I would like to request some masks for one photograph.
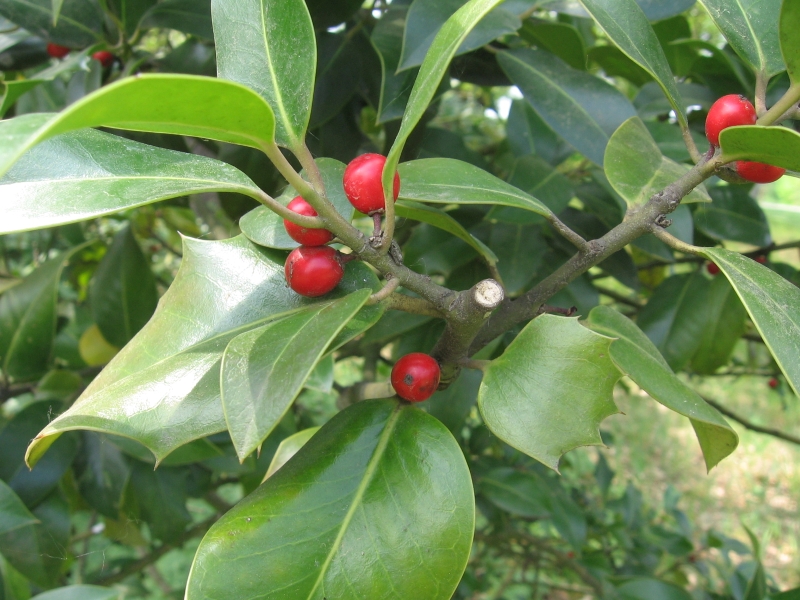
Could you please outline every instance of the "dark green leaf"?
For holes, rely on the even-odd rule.
[[[243,233],[251,240],[256,243],[270,248],[287,249],[296,248],[299,244],[289,236],[284,227],[283,219],[270,209],[262,206],[251,211],[242,217],[239,224]],[[354,208],[345,195],[343,185],[344,164],[334,159],[323,157],[315,160],[319,168],[328,198],[345,220],[351,220],[354,212]],[[298,195],[292,186],[288,186],[276,200],[285,206]]]
[[[274,111],[276,123],[275,137],[278,144],[295,149],[302,147],[310,116],[317,57],[315,37],[311,18],[303,0],[211,0],[212,11],[219,77],[246,85],[264,98]]]
[[[652,76],[646,71],[615,46],[607,45],[609,46],[596,46],[590,49],[588,55],[589,60],[598,64],[603,70],[606,75],[610,77],[622,77],[634,84],[640,87],[653,80]]]
[[[465,421],[476,402],[480,383],[482,378],[481,372],[477,370],[465,370],[460,375],[446,390],[436,392],[428,402],[428,413],[440,420],[455,436],[460,436]]]
[[[158,148],[94,130],[82,130],[61,135],[37,145],[27,152],[0,181],[0,192],[3,196],[4,219],[0,225],[0,233],[8,233],[71,223],[178,196],[215,191],[230,191],[256,197],[261,193],[256,185],[241,172],[227,164],[202,156]]]
[[[305,299],[291,291],[285,283],[284,270],[285,254],[254,245],[242,235],[228,240],[215,242],[184,238],[184,256],[178,275],[160,303],[153,317],[132,342],[121,351],[68,410],[49,424],[29,449],[28,461],[32,464],[45,452],[49,443],[64,430],[89,429],[133,438],[152,450],[159,462],[179,446],[225,429],[225,421],[220,397],[219,366],[224,349],[235,336],[320,300]],[[374,274],[363,264],[355,262],[347,265],[345,276],[337,289],[322,301],[343,296],[356,290],[379,285]],[[334,347],[362,332],[383,314],[379,305],[360,312],[334,343]]]
[[[529,323],[507,348],[503,355],[486,368],[479,395],[478,403],[485,423],[501,440],[556,470],[562,454],[579,446],[602,444],[598,426],[603,419],[618,412],[611,394],[620,374],[608,355],[611,339],[596,334],[580,326],[576,320],[543,314]]]
[[[658,349],[673,370],[682,370],[696,353],[701,341],[701,335],[706,326],[706,314],[697,308],[704,305],[708,297],[710,282],[700,271],[690,275],[686,274],[670,277],[658,286],[637,318],[637,324]]]
[[[380,59],[382,74],[382,81],[379,105],[377,109],[378,114],[377,123],[381,124],[402,117],[418,72],[413,69],[398,73],[407,8],[392,5],[389,9],[376,24],[371,35],[371,41]]]
[[[437,33],[445,22],[460,8],[465,4],[467,0],[415,0],[408,11],[403,42],[402,56],[397,70],[402,71],[422,64],[430,48]],[[456,55],[466,53],[482,46],[505,34],[516,32],[521,26],[521,21],[517,16],[501,7],[491,11],[475,25],[455,52]]]
[[[118,447],[105,436],[86,431],[82,437],[83,443],[74,465],[76,482],[83,498],[93,508],[105,516],[118,520],[123,491],[129,477],[129,467]]]
[[[424,159],[403,163],[398,169],[401,179],[400,198],[414,201],[447,204],[492,204],[521,208],[545,216],[550,214],[549,209],[537,200],[513,186],[508,184],[479,168],[457,160],[442,158]]]
[[[481,477],[478,483],[478,491],[484,495],[502,510],[521,517],[532,519],[542,519],[550,516],[550,499],[547,487],[537,474],[529,471],[518,471],[511,468],[502,468],[493,470]]]
[[[93,0],[63,0],[58,22],[55,26],[52,0],[0,0],[0,14],[28,31],[54,43],[73,48],[81,48],[102,40],[103,14],[97,2]]]
[[[782,0],[779,24],[779,34],[781,51],[783,59],[786,65],[788,74],[792,83],[797,84],[800,80],[800,3],[795,0]]]
[[[749,194],[747,190],[737,186],[716,186],[711,190],[712,204],[700,205],[694,213],[694,221],[697,228],[712,239],[738,241],[760,247],[768,246],[772,241],[766,216],[758,204]]]
[[[134,236],[130,225],[117,234],[103,259],[97,269],[89,287],[89,298],[94,319],[107,341],[120,348],[127,344],[149,319],[155,310],[158,300],[158,292],[148,259],[142,252]]]
[[[129,37],[134,35],[144,15],[156,4],[158,0],[108,0],[108,7],[118,18],[122,29]],[[159,5],[165,10],[172,2],[162,1]],[[202,5],[204,2],[199,2],[192,0],[194,6]],[[209,16],[209,30],[210,28],[210,13]],[[204,3],[208,4],[207,0]]]
[[[525,40],[556,55],[573,68],[586,71],[586,50],[583,38],[578,30],[573,26],[569,24],[530,18],[525,21],[519,34]]]
[[[651,75],[663,90],[670,102],[680,122],[685,124],[686,120],[683,103],[669,64],[659,41],[645,14],[635,0],[580,0],[599,26],[614,43],[623,52]]]
[[[558,134],[584,155],[598,165],[602,165],[606,145],[610,137],[624,121],[635,115],[635,111],[628,100],[614,87],[595,76],[573,69],[556,57],[546,51],[527,48],[499,52],[498,57],[501,66],[512,81],[519,87],[526,99],[543,120]]]
[[[790,129],[781,127],[739,126],[725,129],[720,133],[720,144],[722,148],[724,159],[731,161],[740,160],[757,161],[795,171],[800,171],[800,134]]]
[[[103,126],[130,130],[195,136],[260,148],[271,145],[274,139],[275,121],[271,110],[261,97],[242,85],[220,79],[185,75],[143,74],[117,81],[85,97],[57,115],[43,114],[31,114],[0,122],[0,174],[4,174],[21,155],[38,143],[62,133],[82,128]],[[230,110],[230,106],[237,106],[235,111]]]
[[[729,280],[742,301],[752,320],[796,394],[800,395],[800,361],[796,360],[800,353],[800,289],[764,266],[735,252],[719,248],[707,248],[703,252],[706,257],[717,264]]]
[[[547,243],[537,227],[506,223],[500,223],[489,225],[488,234],[485,238],[489,246],[497,249],[498,266],[507,295],[514,297],[526,290],[541,264],[547,248]]]
[[[212,29],[211,4],[210,0],[163,0],[150,8],[142,19],[141,25],[142,29],[153,28],[167,28],[198,36],[209,40],[214,38],[214,33]]]
[[[318,35],[317,42],[320,58],[317,69],[311,117],[309,127],[314,128],[336,116],[344,107],[356,91],[362,76],[357,66],[363,53],[373,51],[363,34],[352,34],[343,32],[336,34],[323,32]]]
[[[71,585],[37,595],[30,600],[122,600],[124,597],[124,592],[117,589],[100,587],[91,585]]]
[[[507,139],[513,153],[519,157],[534,153],[552,165],[558,164],[565,158],[573,153],[573,149],[548,126],[525,100],[513,100],[506,125]]]
[[[157,539],[168,542],[177,538],[191,521],[191,517],[186,507],[187,495],[187,470],[179,468],[161,467],[155,470],[149,465],[134,460],[131,465],[130,480],[126,491],[125,510],[132,511],[132,516],[139,517],[149,525],[152,535]]]
[[[779,42],[778,28],[781,0],[699,0],[717,26],[725,36],[730,45],[742,59],[748,63],[757,71],[763,71],[766,76],[774,75],[784,69]]]
[[[617,587],[621,600],[692,600],[692,596],[682,588],[670,583],[654,579],[641,578],[628,581]]]
[[[740,300],[725,277],[715,277],[711,284],[706,303],[697,309],[706,312],[705,327],[701,336],[701,343],[695,355],[691,360],[691,367],[693,371],[703,374],[710,374],[714,372],[720,367],[728,363],[735,346],[746,329],[745,321],[747,314]]]
[[[329,28],[337,25],[345,21],[355,13],[363,4],[363,0],[305,0],[315,26],[319,30]]]
[[[676,163],[662,155],[655,141],[642,121],[639,117],[633,117],[624,123],[612,136],[606,149],[605,158],[605,172],[609,181],[616,191],[633,207],[644,205],[653,195],[677,180],[688,171],[690,167]],[[710,198],[702,183],[683,198],[683,202],[711,202]]]
[[[609,307],[600,306],[593,309],[587,320],[587,326],[599,333],[618,339],[611,344],[611,357],[616,365],[655,400],[670,409],[689,418],[694,428],[709,470],[734,451],[738,443],[738,436],[716,409],[706,403],[700,396],[677,377],[653,344],[633,322]]]
[[[469,556],[474,524],[474,499],[469,471],[459,446],[441,423],[418,409],[389,400],[359,402],[331,419],[290,461],[214,525],[200,544],[187,585],[187,600],[223,597],[250,598],[270,596],[286,600],[327,597],[342,600],[395,597],[448,600],[457,586]]]
[[[694,5],[696,0],[636,0],[639,5],[643,10],[649,21],[659,21],[682,13],[690,8]]]
[[[275,453],[264,477],[264,482],[277,471],[303,447],[320,429],[320,427],[312,427],[298,432],[282,440]]]
[[[371,293],[372,289],[364,289],[331,303],[322,303],[239,335],[231,340],[223,355],[220,374],[222,403],[228,429],[240,461],[258,448],[286,413],[330,343],[362,306]]]
[[[22,501],[10,487],[0,479],[0,536],[17,528],[37,523],[36,517],[30,513]]]

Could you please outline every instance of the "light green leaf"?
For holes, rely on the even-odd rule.
[[[191,441],[224,430],[225,422],[220,395],[220,362],[226,346],[233,337],[320,301],[302,298],[287,287],[284,275],[285,254],[254,245],[242,235],[225,241],[202,241],[184,237],[184,256],[176,279],[161,300],[154,316],[129,344],[116,356],[68,410],[50,423],[28,449],[27,460],[33,465],[61,432],[74,429],[88,429],[132,438],[149,448],[160,462],[175,449]],[[379,287],[378,279],[364,264],[354,262],[347,265],[344,279],[324,302],[361,289]],[[340,335],[334,346],[370,327],[383,313],[378,305],[361,312]]]
[[[612,136],[605,151],[605,173],[614,189],[632,206],[640,206],[646,203],[652,195],[664,189],[689,171],[689,166],[676,163],[662,155],[660,150],[640,117],[633,117],[625,122]],[[711,202],[711,198],[701,183],[685,197],[681,202]]]
[[[144,74],[120,80],[102,88],[76,102],[58,114],[31,114],[0,122],[0,175],[4,174],[24,153],[38,143],[62,133],[78,129],[101,126],[131,130],[194,136],[259,148],[271,145],[274,140],[275,122],[271,109],[260,96],[244,86],[217,78],[171,74]]]
[[[36,595],[30,600],[122,600],[123,596],[123,592],[116,589],[90,585],[74,585],[60,588]]]
[[[232,597],[243,599],[256,598],[361,600],[367,598],[449,600],[462,576],[470,551],[474,525],[474,500],[470,474],[458,443],[440,422],[420,410],[392,400],[359,402],[332,418],[289,462],[215,524],[200,543],[187,584],[186,600]]]
[[[796,394],[800,395],[800,363],[797,359],[800,354],[800,288],[790,283],[766,267],[738,253],[720,248],[708,248],[703,250],[703,254],[710,260],[717,264],[733,286],[770,351]]]
[[[274,321],[238,336],[229,343],[222,357],[220,380],[222,402],[228,429],[240,461],[258,448],[284,416],[330,343],[363,305],[371,293],[372,289],[363,289],[332,303],[323,303]]]
[[[396,215],[401,218],[407,218],[421,222],[427,223],[452,234],[473,247],[489,264],[493,265],[497,263],[497,257],[491,249],[478,239],[473,236],[457,221],[451,217],[446,212],[416,202],[405,200],[398,200],[396,207]]]
[[[54,27],[57,25],[58,20],[62,7],[64,0],[51,0],[52,12],[52,19],[53,19],[52,23]]]
[[[797,0],[783,0],[782,3],[779,22],[779,30],[780,44],[782,56],[786,65],[790,81],[795,84],[800,83],[800,2]]]
[[[655,400],[670,409],[689,418],[694,428],[709,471],[723,459],[732,453],[738,444],[738,436],[716,409],[705,402],[696,392],[677,377],[657,349],[644,333],[631,321],[608,306],[598,306],[591,310],[586,325],[592,330],[607,336],[618,338],[611,344],[611,358],[620,369]]]
[[[313,24],[304,0],[211,0],[218,73],[220,78],[238,82],[256,91],[273,109],[276,122],[275,138],[278,144],[294,149],[302,147],[311,112],[317,55]]]
[[[508,206],[525,209],[544,216],[550,216],[550,210],[539,201],[517,188],[501,180],[480,168],[458,160],[443,158],[432,158],[412,161],[401,164],[398,170],[401,178],[400,199],[407,200],[443,204],[490,204]]]
[[[0,181],[0,208],[4,216],[0,225],[0,234],[16,232],[71,223],[174,197],[206,192],[220,191],[237,192],[257,198],[260,190],[247,176],[228,164],[201,156],[154,147],[113,135],[93,130],[81,130],[60,135],[36,146],[26,153]]]
[[[736,53],[757,71],[763,71],[768,77],[784,70],[779,41],[778,29],[781,0],[699,0]]]
[[[437,33],[445,22],[460,8],[465,4],[467,0],[414,0],[408,11],[404,33],[401,59],[397,70],[402,71],[422,64]],[[491,11],[475,25],[455,52],[456,55],[467,53],[484,45],[505,34],[513,33],[519,29],[522,24],[518,16],[500,6]]]
[[[279,445],[274,455],[262,482],[267,480],[270,477],[284,465],[320,430],[320,427],[312,427],[300,431],[284,439]]]
[[[503,441],[555,470],[562,454],[579,446],[603,444],[598,428],[603,419],[618,412],[613,400],[613,387],[621,375],[609,356],[610,338],[596,334],[579,325],[577,319],[543,315],[529,323],[507,348],[502,356],[492,361],[485,371],[478,402],[484,421],[491,431]]]
[[[298,247],[298,243],[289,236],[284,227],[283,218],[268,208],[262,206],[251,211],[242,217],[239,224],[242,231],[251,241],[263,246],[280,249],[292,249]],[[354,208],[345,195],[343,185],[343,176],[346,164],[331,158],[322,157],[315,160],[319,168],[328,198],[345,220],[350,221],[354,212]],[[277,201],[285,206],[299,194],[292,186],[287,186]]]
[[[595,76],[572,68],[555,56],[545,51],[531,48],[521,48],[498,53],[498,62],[511,81],[519,87],[527,101],[547,124],[551,128],[585,156],[599,165],[603,165],[603,155],[609,139],[622,123],[637,113],[626,97],[610,84]]]
[[[680,122],[686,124],[683,102],[670,67],[661,45],[647,17],[635,0],[579,0],[582,4],[613,43],[625,54],[650,74],[664,91]]]
[[[0,480],[0,536],[17,528],[38,523],[36,518],[25,506],[22,501],[16,494],[4,481]]]
[[[399,162],[402,151],[408,138],[421,119],[438,88],[453,56],[475,26],[485,16],[504,0],[470,0],[451,16],[437,33],[421,66],[410,95],[409,100],[402,118],[398,133],[387,157],[383,172],[383,190],[391,190],[393,178]]]
[[[784,127],[740,126],[725,128],[720,135],[720,145],[722,149],[724,159],[730,161],[744,160],[761,162],[795,171],[800,171],[800,133]]]

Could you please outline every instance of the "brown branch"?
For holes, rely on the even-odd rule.
[[[763,434],[772,436],[785,441],[795,444],[800,445],[800,437],[789,434],[777,429],[758,425],[747,420],[715,401],[706,397],[703,397],[706,402],[718,410],[722,414],[739,423],[747,429]]]

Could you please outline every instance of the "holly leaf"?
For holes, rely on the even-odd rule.
[[[689,418],[696,433],[709,471],[723,459],[732,453],[738,445],[738,436],[716,409],[704,401],[699,395],[676,376],[655,346],[634,323],[610,307],[600,306],[593,308],[586,322],[587,327],[606,336],[618,338],[611,344],[611,357],[617,367],[659,403],[676,412]]]
[[[267,480],[303,447],[320,429],[320,427],[311,427],[293,434],[281,441],[274,455],[262,482]]]
[[[270,595],[286,598],[327,598],[348,599],[395,597],[449,600],[458,584],[469,557],[474,525],[474,500],[470,474],[458,443],[440,422],[420,410],[393,400],[358,402],[330,420],[277,472],[211,527],[198,548],[187,586],[187,600],[223,597],[247,598]]]
[[[485,423],[493,433],[503,441],[555,470],[562,454],[579,446],[603,444],[598,428],[603,419],[619,411],[613,401],[613,388],[621,374],[609,356],[610,338],[594,333],[579,325],[577,319],[543,315],[529,323],[508,347],[502,356],[492,361],[485,371],[478,398],[478,404]]]
[[[742,160],[762,162],[794,171],[800,171],[800,134],[790,129],[783,127],[737,126],[724,129],[720,134],[720,143],[723,153],[723,158],[727,161],[735,161]]]
[[[791,82],[796,85],[800,80],[800,3],[796,0],[783,0],[781,4],[781,10],[779,20],[779,37],[781,52],[783,58],[786,65],[788,74]]]
[[[0,536],[17,528],[38,523],[36,518],[26,507],[22,501],[8,485],[4,481],[0,480]]]

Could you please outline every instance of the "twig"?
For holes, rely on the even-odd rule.
[[[394,293],[384,300],[384,302],[388,310],[397,310],[410,313],[438,318],[444,318],[444,313],[431,303],[424,299],[410,296],[400,293]]]
[[[581,236],[571,229],[559,219],[555,214],[551,214],[547,219],[560,235],[561,235],[571,243],[580,251],[584,251],[587,247],[587,241]]]
[[[611,290],[595,285],[595,289],[601,294],[621,303],[638,309],[642,308],[643,304],[637,300]]]
[[[768,87],[769,78],[764,71],[759,71],[756,76],[755,93],[755,108],[757,116],[759,117],[763,115],[767,112],[766,103],[767,85]]]
[[[387,276],[387,282],[379,291],[371,295],[366,301],[366,305],[374,305],[386,299],[396,291],[400,284],[399,280],[388,275]]]
[[[772,436],[785,441],[795,444],[800,445],[800,437],[789,434],[774,428],[766,427],[755,424],[747,420],[715,401],[706,397],[703,397],[706,402],[718,410],[722,414],[739,423],[747,429],[760,433]]]
[[[682,241],[666,231],[660,225],[654,225],[651,230],[654,236],[671,248],[685,254],[700,256],[700,252],[702,252],[702,248],[686,243]]]

